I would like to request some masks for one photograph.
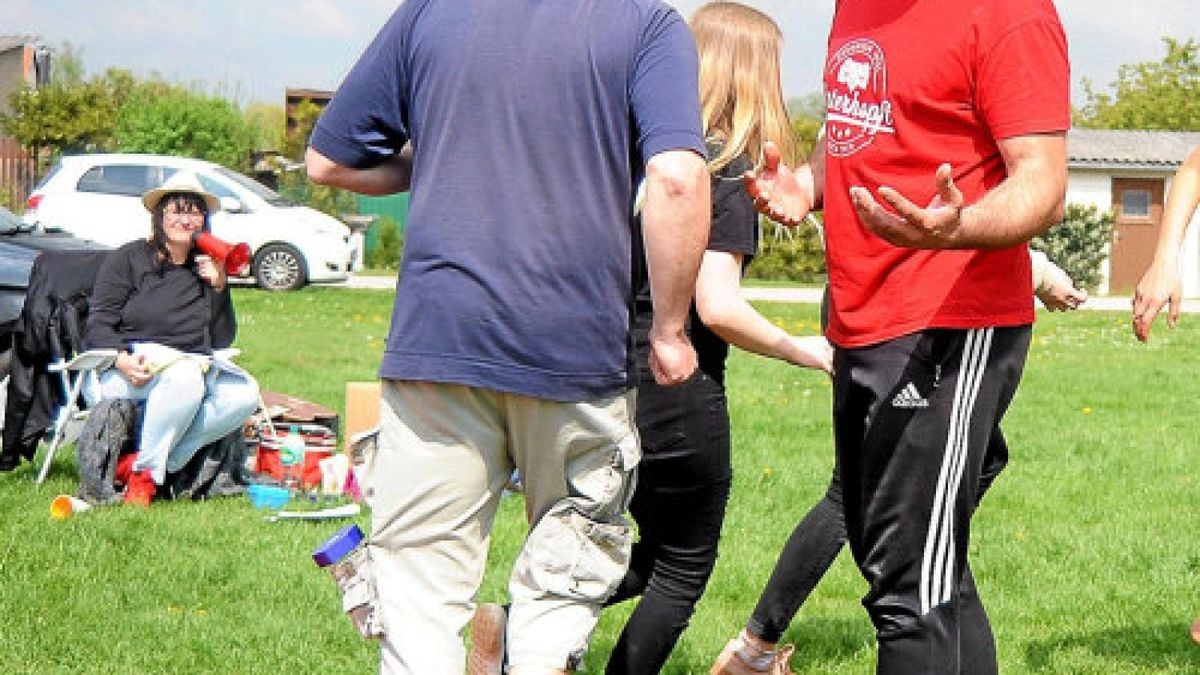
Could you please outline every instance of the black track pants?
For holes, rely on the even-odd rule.
[[[745,626],[750,633],[768,642],[778,643],[799,609],[835,560],[847,540],[840,475],[836,467],[824,497],[809,510],[796,526],[785,545],[753,612]],[[1008,462],[1008,446],[1000,428],[996,426],[991,436],[984,463],[977,498],[977,502]]]
[[[970,521],[981,487],[982,469],[991,437],[1015,393],[1027,353],[1032,329],[1025,326],[966,330],[930,329],[865,348],[838,350],[835,356],[834,419],[837,463],[841,473],[848,540],[856,562],[870,587],[863,602],[878,633],[878,673],[969,673],[984,675],[997,671],[992,633],[967,565]]]

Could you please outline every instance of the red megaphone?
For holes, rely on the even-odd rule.
[[[239,275],[246,271],[251,259],[251,250],[247,243],[232,244],[224,241],[207,232],[198,232],[193,235],[194,243],[202,252],[220,262],[224,265],[227,273],[234,276]]]

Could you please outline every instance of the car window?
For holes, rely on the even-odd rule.
[[[22,229],[22,223],[20,218],[4,207],[0,206],[0,233],[6,233],[18,231]]]
[[[36,192],[40,190],[59,172],[62,167],[62,163],[56,163],[37,183],[34,188],[33,192]]]
[[[77,186],[78,191],[121,195],[140,196],[152,186],[152,174],[158,174],[154,167],[132,164],[120,164],[118,165],[98,165],[88,170],[79,180]]]
[[[238,199],[238,195],[223,183],[203,174],[198,174],[198,178],[203,188],[219,198],[226,198],[226,197]]]
[[[216,171],[221,176],[228,179],[249,191],[273,206],[294,206],[294,202],[282,196],[255,180],[238,172],[227,169],[220,166]]]

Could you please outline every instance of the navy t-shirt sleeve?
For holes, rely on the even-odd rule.
[[[314,127],[310,141],[312,147],[336,163],[353,168],[370,168],[398,153],[408,140],[406,92],[407,76],[402,58],[405,23],[408,19],[407,3],[397,10],[368,47],[342,83]]]
[[[758,216],[752,201],[743,186],[740,175],[751,166],[743,160],[735,160],[715,174],[712,179],[712,224],[707,250],[741,254],[748,259],[757,252],[757,226]]]
[[[700,113],[698,77],[698,57],[693,37],[682,17],[673,9],[662,7],[654,11],[643,30],[630,87],[633,115],[637,131],[637,144],[643,163],[661,151],[690,149],[703,156],[705,148]]]

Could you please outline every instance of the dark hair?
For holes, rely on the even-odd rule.
[[[200,196],[189,192],[171,192],[162,196],[151,212],[152,230],[149,242],[155,254],[156,259],[160,267],[164,266],[171,258],[166,243],[166,237],[163,224],[166,207],[172,204],[176,209],[183,208],[189,210],[193,207],[205,214],[203,230],[207,231],[209,227],[209,216],[206,203]]]

